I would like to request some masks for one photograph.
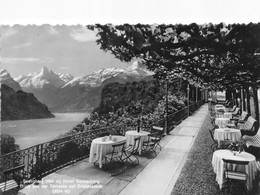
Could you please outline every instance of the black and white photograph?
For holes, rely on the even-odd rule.
[[[137,0],[126,1],[114,0],[55,0],[2,0],[0,10],[0,80],[1,84],[0,167],[0,195],[171,195],[260,195],[260,110],[260,2],[256,0],[188,0],[184,1],[168,0],[155,1]]]

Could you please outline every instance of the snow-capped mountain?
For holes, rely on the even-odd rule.
[[[153,72],[147,70],[145,66],[140,62],[139,61],[135,61],[132,65],[127,67],[123,69],[115,68],[102,69],[91,74],[83,77],[78,77],[65,84],[62,88],[77,86],[81,86],[98,87],[105,83],[109,83],[113,80],[115,82],[126,82],[139,81],[145,78],[145,77],[153,75]]]
[[[74,78],[72,75],[68,74],[66,74],[56,73],[49,69],[45,67],[44,67],[39,71],[41,72],[31,73],[26,76],[23,75],[16,78],[14,79],[20,84],[23,89],[42,89],[45,85],[49,85],[53,87],[59,88],[60,87],[66,83]]]
[[[3,69],[1,70],[0,71],[0,83],[3,84],[4,84],[12,88],[16,91],[21,90],[21,87],[18,82],[15,81],[10,75],[7,70]]]
[[[66,83],[74,79],[74,78],[75,77],[70,74],[65,74],[57,73],[60,79],[64,81]]]
[[[21,76],[16,79],[20,84],[24,91],[33,93],[40,101],[44,103],[49,107],[51,111],[58,112],[63,112],[80,111],[91,110],[98,106],[100,101],[100,97],[101,91],[106,84],[116,82],[123,83],[136,81],[140,81],[147,78],[151,79],[153,73],[147,70],[143,64],[139,62],[134,62],[132,65],[122,69],[114,68],[102,69],[91,74],[87,75],[83,77],[78,77],[74,78],[72,75],[66,74],[62,74],[56,73],[46,68],[42,68],[40,72],[36,73],[31,73],[27,76]]]

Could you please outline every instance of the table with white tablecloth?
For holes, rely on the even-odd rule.
[[[218,150],[213,153],[212,162],[213,169],[216,174],[216,180],[219,185],[220,189],[221,189],[223,184],[225,181],[225,174],[224,176],[225,167],[224,163],[222,159],[234,160],[239,161],[249,161],[249,165],[238,165],[240,166],[235,169],[241,170],[245,170],[248,176],[247,181],[247,187],[248,191],[251,191],[253,187],[253,182],[255,179],[257,173],[256,160],[255,156],[246,152],[237,153],[235,156],[232,151],[228,150]]]
[[[216,104],[215,107],[215,111],[218,112],[225,112],[226,111],[226,107],[224,105],[220,104]]]
[[[223,128],[227,127],[227,125],[230,121],[230,119],[228,118],[215,118],[215,125],[220,126],[218,127]]]
[[[231,119],[232,117],[232,113],[228,112],[225,112],[223,115],[224,118],[228,118]]]
[[[99,167],[102,168],[103,160],[105,155],[111,152],[112,152],[112,145],[119,144],[125,142],[126,142],[126,138],[124,136],[120,136],[115,135],[111,136],[109,136],[97,138],[93,140],[92,140],[89,157],[89,162],[97,162],[99,163]]]
[[[138,151],[140,155],[142,151],[143,142],[148,140],[148,136],[149,132],[143,131],[138,132],[136,131],[128,131],[125,133],[126,141],[126,146],[133,145],[134,143],[134,139],[138,137],[141,137],[140,140]]]
[[[241,138],[241,133],[239,129],[229,128],[217,128],[219,129],[215,129],[214,133],[214,137],[218,142],[219,147],[220,145],[220,141],[226,140],[230,140],[236,142],[234,141],[239,141]]]

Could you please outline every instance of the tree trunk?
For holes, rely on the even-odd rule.
[[[193,99],[191,99],[194,103],[196,101],[195,92],[195,87],[193,86],[191,87],[192,91],[191,97],[192,96],[191,98]]]
[[[238,106],[237,95],[237,94],[236,90],[233,91],[234,105]]]
[[[198,101],[198,88],[197,85],[195,91],[196,89],[196,104]]]
[[[244,87],[242,87],[242,93],[241,100],[242,98],[242,103],[243,107],[242,105],[242,110],[245,111],[246,109],[246,103],[245,98],[246,100],[246,95]]]
[[[250,98],[249,87],[249,86],[246,86],[245,89],[246,93],[247,105],[247,111],[249,114],[250,116],[251,114]]]
[[[226,91],[226,100],[228,100],[232,105],[232,98],[231,93],[229,87]]]
[[[256,119],[259,123],[259,109],[258,98],[257,89],[258,89],[256,85],[254,86],[253,87],[253,97],[254,101],[255,113]]]
[[[240,99],[239,104],[241,105],[239,105],[241,112],[243,109],[243,99],[242,101],[243,97],[243,90],[242,92],[243,88],[241,87],[239,91],[240,95],[239,93],[240,98],[238,99]]]

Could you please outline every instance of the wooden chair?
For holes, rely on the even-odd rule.
[[[211,148],[213,152],[218,149],[218,141],[214,139],[214,134],[213,136],[214,132],[213,134],[213,129],[208,129],[212,140],[213,142],[211,146]]]
[[[232,118],[235,117],[239,117],[241,112],[240,108],[236,107],[234,111],[230,113],[232,113]]]
[[[245,123],[249,116],[249,114],[247,112],[243,111],[242,112],[240,116],[235,116],[231,119],[229,120],[233,120],[236,121],[238,123]]]
[[[158,135],[158,133],[151,133],[149,134],[148,135],[148,140],[144,142],[143,141],[142,151],[146,153],[147,155],[147,159],[148,157],[148,155],[150,151],[154,152],[155,156],[157,156],[156,151],[156,145],[157,147],[156,143],[157,145],[156,139],[153,138],[156,138]]]
[[[235,104],[233,107],[234,108],[228,109],[228,112],[234,112],[237,107]]]
[[[215,124],[215,118],[214,117],[210,117],[211,121],[211,123],[214,129],[219,127],[218,126],[218,125]]]
[[[151,133],[157,133],[155,137],[151,137],[151,139],[154,143],[155,141],[156,149],[159,145],[161,151],[162,148],[160,144],[160,142],[164,135],[164,131],[163,127],[153,126],[152,127]]]
[[[141,137],[139,136],[140,137],[136,137],[134,140],[134,144],[132,145],[130,145],[124,149],[124,153],[126,157],[123,160],[122,158],[123,162],[125,159],[126,161],[129,160],[130,160],[133,165],[134,163],[134,162],[131,158],[132,156],[136,158],[137,160],[137,164],[139,164],[139,160],[137,156],[136,155],[138,154],[138,150],[140,142]]]
[[[215,140],[214,135],[214,129],[209,129],[209,131],[211,138],[213,141],[212,146],[211,144],[211,148],[213,152],[218,149],[227,149],[228,147],[232,142],[231,140],[224,140],[220,141],[220,145],[219,147],[218,142],[219,141]]]
[[[121,161],[122,163],[122,157],[124,153],[125,143],[127,142],[123,142],[118,144],[112,145],[112,152],[105,155],[105,163],[106,167],[110,165],[114,164],[114,162],[120,163]]]
[[[240,128],[241,134],[242,136],[246,135],[253,136],[257,134],[259,128],[259,124],[258,121],[257,121],[251,116],[249,116],[246,122],[243,124],[238,125],[239,130]]]
[[[234,181],[239,181],[238,186],[236,186],[236,189],[239,189],[239,194],[241,194],[241,188],[238,187],[242,187],[242,191],[244,191],[246,195],[247,193],[247,184],[246,186],[248,176],[245,170],[247,168],[245,167],[244,170],[245,171],[236,171],[237,166],[248,166],[249,162],[250,161],[238,161],[234,160],[222,159],[224,163],[225,168],[224,175],[228,189],[229,193],[230,191],[231,184],[234,184],[233,180]],[[233,191],[232,189],[232,193],[233,195]]]

